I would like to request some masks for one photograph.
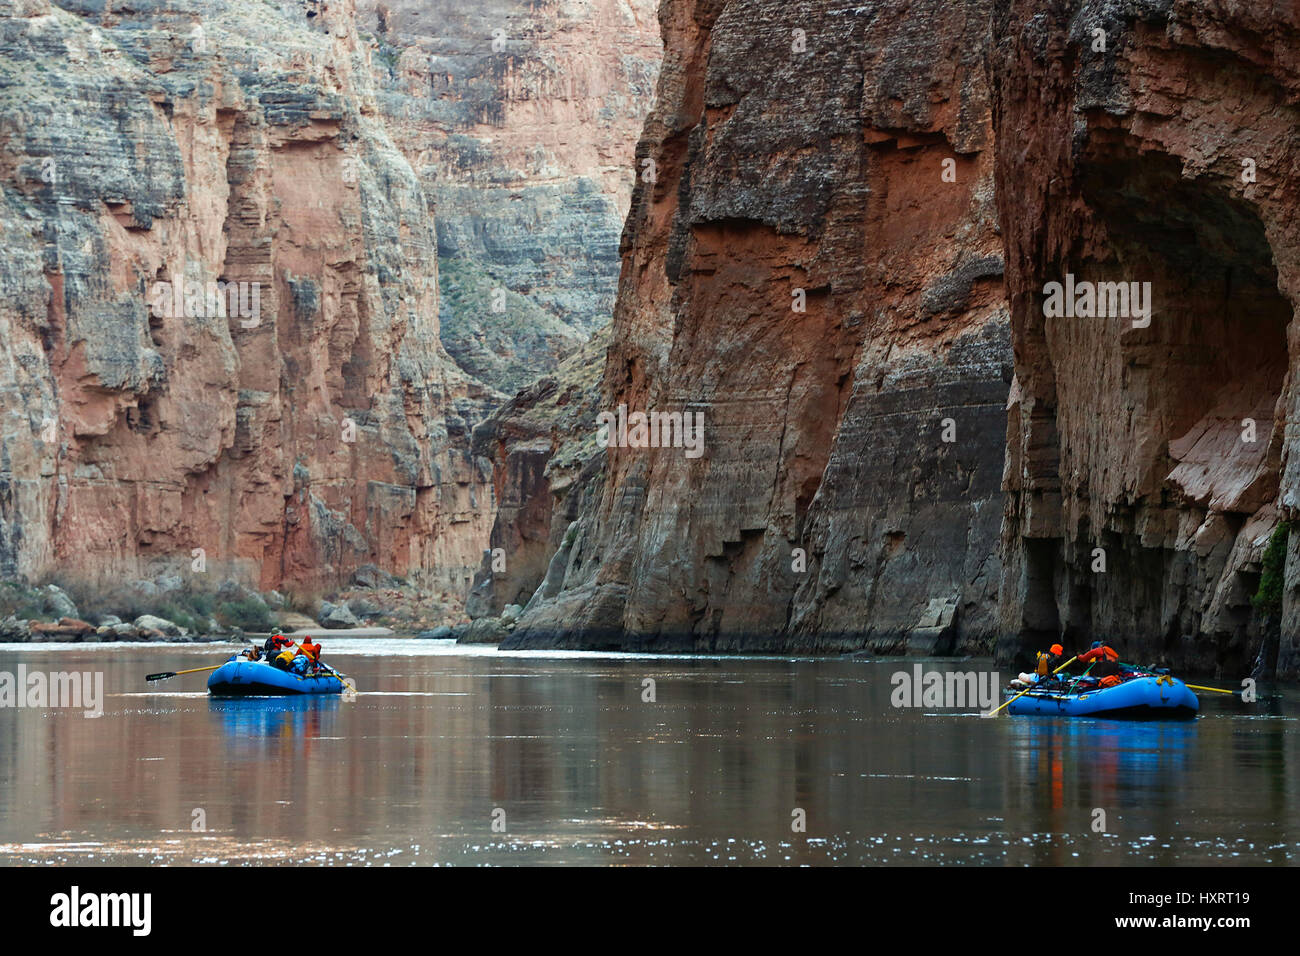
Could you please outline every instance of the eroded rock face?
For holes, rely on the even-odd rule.
[[[490,396],[458,370],[439,345],[436,239],[429,195],[380,122],[367,46],[358,40],[352,3],[284,5],[167,1],[118,4],[7,2],[0,25],[0,204],[5,254],[0,283],[0,576],[38,578],[56,569],[64,576],[136,577],[156,563],[203,561],[210,573],[235,575],[261,588],[331,586],[363,563],[464,588],[477,562],[491,517],[490,471],[469,452],[469,428]],[[205,291],[230,282],[241,293],[223,313]],[[157,295],[158,283],[176,281],[193,297]]]
[[[610,335],[608,327],[598,330],[579,352],[564,361],[554,375],[547,376],[521,392],[474,430],[474,454],[492,461],[497,512],[489,546],[466,603],[466,612],[473,618],[500,614],[508,605],[534,606],[559,594],[566,574],[579,516],[592,507],[602,487],[606,450],[598,444],[595,419],[602,406],[604,368]]]
[[[1296,535],[1291,535],[1280,644],[1264,641],[1250,601],[1259,587],[1263,551],[1280,517],[1294,517],[1297,460],[1285,424],[1296,417],[1294,305],[1300,295],[1300,222],[1294,173],[1300,26],[1295,6],[1176,2],[1043,4],[1016,0],[1000,5],[994,20],[998,195],[1005,236],[1017,378],[1008,424],[1007,491],[1001,656],[1007,659],[1060,632],[1077,644],[1104,637],[1135,662],[1165,659],[1178,667],[1241,678],[1253,670],[1299,676]],[[1077,282],[1150,282],[1154,306],[1149,324],[1117,316],[1086,318],[1044,315],[1044,286],[1070,275]]]
[[[666,45],[657,101],[636,154],[658,171],[655,183],[638,183],[623,243],[623,267],[605,378],[604,409],[704,413],[706,449],[698,458],[679,448],[611,448],[601,492],[565,532],[567,554],[555,592],[530,603],[507,645],[713,650],[988,649],[996,635],[997,546],[1004,409],[1012,369],[994,211],[989,96],[983,69],[988,8],[984,3],[843,6],[754,0],[667,0],[659,11]]]
[[[378,102],[399,145],[437,206],[437,236],[442,275],[441,334],[448,351],[469,374],[509,396],[548,373],[610,319],[619,269],[617,246],[634,179],[633,150],[649,109],[662,48],[653,0],[361,0],[360,27],[377,42]]]

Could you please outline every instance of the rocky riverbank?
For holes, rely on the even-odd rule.
[[[273,590],[262,593],[230,580],[218,586],[173,575],[130,581],[115,589],[74,584],[29,586],[7,582],[0,583],[0,643],[128,641],[227,641],[276,630],[287,634],[349,632],[359,629],[388,629],[395,633],[431,636],[432,630],[443,628],[449,638],[469,628],[454,594],[429,590],[394,577],[373,566],[364,566],[353,575],[348,587],[319,596]]]

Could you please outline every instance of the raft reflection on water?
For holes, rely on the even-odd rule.
[[[264,755],[272,743],[277,747],[286,742],[296,742],[307,752],[313,739],[331,735],[340,702],[339,696],[304,695],[291,697],[208,698],[209,712],[217,716],[227,741],[244,747],[249,757]]]

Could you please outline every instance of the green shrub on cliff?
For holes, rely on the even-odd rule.
[[[268,608],[263,604],[251,599],[225,601],[217,606],[215,615],[219,623],[228,627],[238,627],[247,632],[267,632],[273,629],[274,621]]]
[[[210,630],[208,620],[212,601],[209,595],[196,595],[207,600],[193,600],[187,595],[178,600],[164,602],[153,612],[156,616],[161,617],[189,630],[194,633],[204,634]]]
[[[1273,531],[1262,560],[1262,571],[1258,589],[1252,600],[1252,605],[1259,611],[1267,615],[1279,614],[1282,606],[1286,550],[1289,534],[1289,522],[1280,522]]]
[[[0,619],[13,615],[20,620],[28,620],[41,617],[44,612],[44,606],[38,591],[13,582],[0,582]]]

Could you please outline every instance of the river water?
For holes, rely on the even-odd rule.
[[[1006,716],[982,720],[976,709],[893,708],[891,675],[917,665],[911,660],[660,657],[562,652],[516,652],[415,640],[326,640],[326,659],[357,680],[355,698],[212,700],[199,673],[147,686],[145,673],[214,664],[230,652],[211,645],[0,645],[0,670],[103,672],[102,717],[73,709],[0,708],[0,863],[120,864],[285,862],[347,865],[518,864],[1128,864],[1295,864],[1300,858],[1300,695],[1291,690],[1253,705],[1206,693],[1196,721],[1143,723]],[[925,670],[991,669],[991,662],[922,661]]]

